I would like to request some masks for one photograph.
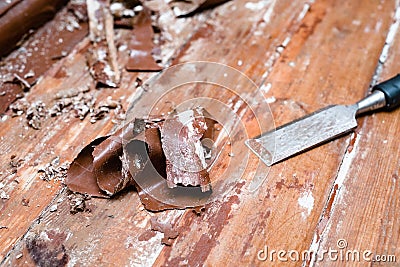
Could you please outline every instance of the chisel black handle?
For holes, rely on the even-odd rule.
[[[386,104],[384,108],[387,110],[391,110],[397,108],[400,104],[400,74],[397,74],[397,75],[391,78],[390,79],[378,84],[373,87],[373,91],[379,90],[379,91],[383,92],[385,96]]]

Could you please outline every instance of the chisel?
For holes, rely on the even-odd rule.
[[[275,130],[264,133],[257,137],[245,141],[245,143],[263,162],[269,166],[329,141],[339,136],[349,132],[357,127],[356,116],[378,110],[391,110],[400,106],[400,73],[398,75],[388,80],[376,85],[372,89],[372,93],[355,104],[346,106],[344,105],[335,105],[324,108],[309,115],[279,127]]]

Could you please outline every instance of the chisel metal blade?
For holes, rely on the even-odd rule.
[[[390,111],[400,106],[400,73],[390,79],[376,85],[372,89],[373,92],[353,105],[346,106],[342,105],[334,105],[318,111],[285,125],[281,126],[273,131],[267,132],[253,139],[246,140],[245,143],[263,162],[269,166],[278,162],[333,139],[354,129],[357,125],[356,116],[381,109]]]
[[[246,145],[266,164],[270,166],[285,159],[333,139],[352,130],[357,126],[356,116],[358,105],[345,106],[341,105],[334,105],[323,109],[285,125],[282,126],[273,131],[267,132],[256,138],[246,140]]]

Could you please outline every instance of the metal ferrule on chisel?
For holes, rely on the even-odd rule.
[[[386,106],[386,102],[385,95],[382,91],[376,90],[370,94],[370,95],[356,103],[357,107],[357,110],[356,115],[358,115],[364,113],[373,111]]]

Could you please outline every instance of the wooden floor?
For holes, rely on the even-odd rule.
[[[93,198],[86,201],[87,212],[70,213],[70,193],[60,181],[42,181],[37,170],[59,157],[60,163],[72,161],[84,146],[98,136],[106,135],[118,128],[112,113],[92,124],[89,117],[82,121],[67,114],[44,120],[40,130],[27,127],[24,117],[2,117],[0,132],[0,155],[2,192],[0,222],[0,261],[3,266],[31,266],[45,259],[53,265],[84,266],[240,266],[310,266],[400,266],[400,109],[392,112],[382,112],[360,118],[355,132],[269,168],[264,167],[261,177],[255,175],[260,163],[256,157],[245,150],[250,157],[245,169],[230,193],[208,204],[199,215],[191,210],[171,210],[153,213],[144,209],[135,190],[127,190],[112,199]],[[197,61],[211,61],[226,64],[244,73],[257,84],[268,101],[277,126],[331,104],[352,104],[366,95],[373,84],[395,75],[400,71],[400,3],[396,0],[367,1],[325,0],[303,1],[277,0],[235,0],[186,18],[176,18],[166,5],[157,6],[163,15],[160,24],[166,38],[161,47],[163,64]],[[89,44],[88,37],[84,37],[68,56],[56,63],[26,95],[28,101],[42,100],[48,107],[54,103],[54,95],[66,85],[94,83],[86,68],[86,54]],[[135,82],[137,77],[146,81],[153,73],[124,71],[119,89],[91,89],[98,102],[107,98],[120,99],[125,110],[134,98],[139,106],[151,105],[145,94],[139,97]],[[179,234],[170,247],[160,243],[164,233],[151,230],[151,218],[171,225]],[[248,132],[251,137],[259,133],[251,126],[254,118],[244,112],[243,122],[249,122]],[[373,254],[389,261],[397,256],[397,262],[380,263],[371,261]],[[255,192],[248,189],[254,178],[263,182]],[[301,252],[314,252],[315,260],[301,260]],[[130,32],[122,29],[115,33],[122,42]],[[126,61],[124,51],[120,51],[119,60],[122,69]],[[351,254],[360,251],[360,261],[352,260]],[[186,96],[178,94],[174,97],[176,104]],[[263,104],[256,107],[259,112],[269,109]],[[61,70],[70,75],[59,75]],[[17,167],[9,165],[18,161]],[[300,256],[296,261],[296,251]]]

